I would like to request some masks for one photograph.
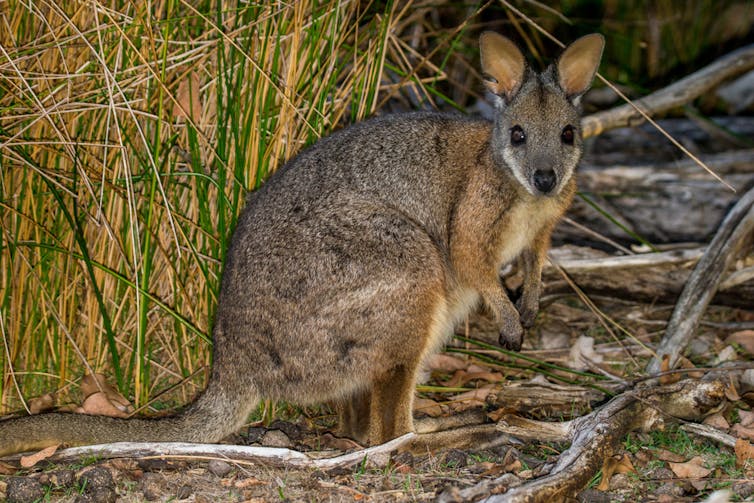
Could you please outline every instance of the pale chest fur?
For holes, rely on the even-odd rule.
[[[516,259],[526,247],[530,246],[537,236],[543,229],[552,225],[563,213],[562,203],[554,198],[529,198],[518,202],[510,209],[500,228],[495,230],[496,238],[496,270]]]

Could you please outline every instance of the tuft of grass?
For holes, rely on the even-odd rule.
[[[142,408],[167,385],[180,383],[171,394],[173,401],[186,401],[201,388],[210,364],[210,330],[226,243],[248,191],[255,188],[284,161],[332,129],[375,113],[378,97],[401,91],[401,87],[384,83],[387,56],[406,58],[396,37],[402,17],[414,12],[394,4],[330,1],[217,3],[170,0],[147,4],[117,1],[113,4],[10,0],[0,18],[0,220],[0,333],[3,338],[0,414],[26,406],[23,399],[51,389],[61,389],[84,372],[99,371],[112,375],[120,391]]]

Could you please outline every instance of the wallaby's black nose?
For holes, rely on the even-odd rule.
[[[534,172],[533,179],[534,187],[539,191],[544,194],[548,193],[555,187],[556,181],[556,176],[554,170],[538,170]]]

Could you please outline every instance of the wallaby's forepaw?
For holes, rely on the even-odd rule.
[[[523,298],[522,296],[516,304],[516,306],[520,316],[520,323],[525,329],[529,329],[534,325],[539,309],[539,301],[529,302],[523,302]]]
[[[498,341],[502,348],[514,351],[520,351],[525,331],[521,323],[517,320],[506,320],[506,321],[501,328]]]

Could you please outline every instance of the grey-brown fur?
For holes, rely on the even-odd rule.
[[[412,407],[415,380],[423,358],[441,348],[454,326],[480,301],[486,302],[501,324],[501,343],[518,350],[525,326],[531,325],[538,308],[540,274],[552,227],[570,204],[576,185],[571,175],[581,153],[576,102],[591,82],[604,44],[600,36],[585,37],[568,48],[555,67],[539,76],[527,68],[518,49],[500,35],[484,34],[482,41],[482,59],[488,87],[497,96],[496,122],[430,113],[385,116],[357,124],[323,139],[289,162],[249,197],[228,250],[214,328],[214,365],[207,389],[184,413],[166,419],[119,419],[56,413],[0,421],[0,455],[59,443],[80,444],[116,441],[217,441],[238,429],[261,398],[283,399],[301,404],[329,401],[339,403],[341,433],[373,444],[413,430]],[[499,267],[520,257],[525,269],[524,292],[516,309],[499,284]],[[526,133],[526,144],[511,146],[511,128],[519,125]],[[577,132],[572,146],[562,143],[563,128],[570,123]]]

